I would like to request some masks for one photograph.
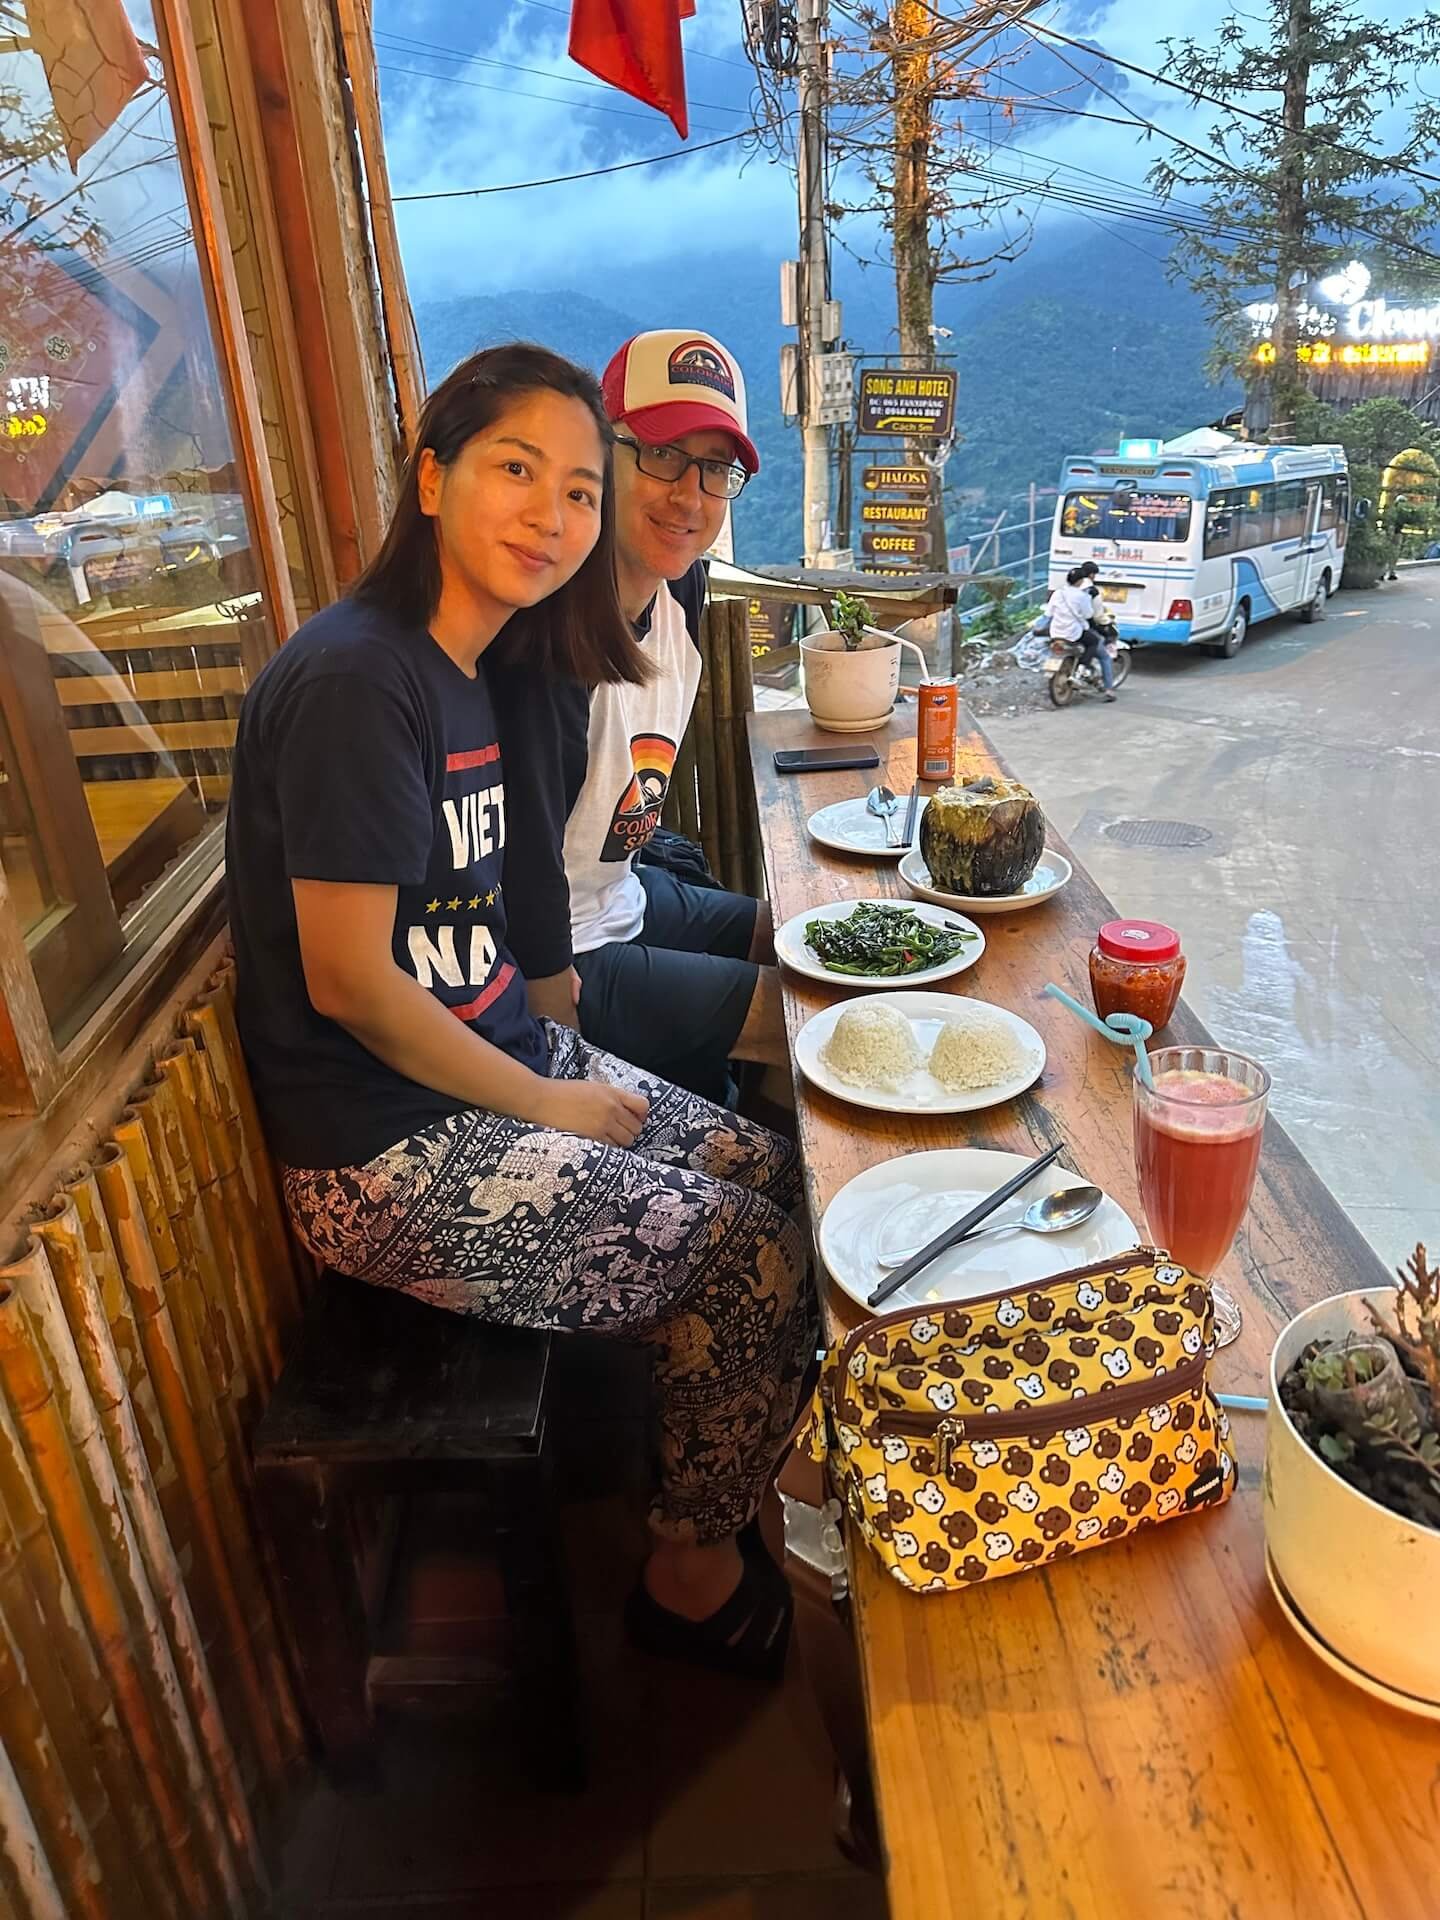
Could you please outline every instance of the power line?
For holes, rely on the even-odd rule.
[[[716,56],[697,49],[686,49],[686,58],[697,58],[709,60],[715,63],[742,69],[747,72],[751,71],[749,63],[734,60],[724,56]],[[535,9],[558,15],[568,21],[570,17],[570,8],[554,4],[549,0],[518,0],[519,4],[528,5]]]
[[[532,189],[594,178],[668,161],[732,144],[759,133],[757,126],[750,127],[706,143],[676,149],[666,153],[559,176],[489,186],[392,195],[392,202],[396,204],[453,199]]]
[[[1130,115],[1131,120],[1151,133],[1195,157],[1211,169],[1218,168],[1244,184],[1263,193],[1267,186],[1263,180],[1165,130],[1143,116],[1091,74],[1085,73],[1063,54],[1057,52],[1056,57],[1080,78]],[[1412,254],[1429,262],[1440,263],[1440,256],[1423,246],[1394,236],[1382,235],[1353,219],[1336,221],[1343,230],[1364,235],[1382,245]],[[1031,28],[1023,22],[1016,23],[1032,40],[1036,37]]]
[[[376,65],[381,72],[391,72],[500,94],[510,97],[522,97],[565,106],[573,111],[598,112],[617,117],[624,117],[654,125],[648,115],[617,108],[594,105],[561,96],[540,95],[523,89],[470,80],[451,74],[442,74],[401,67],[380,60]],[[691,123],[706,130],[717,130],[709,123],[696,121]]]
[[[607,83],[581,76],[573,76],[501,60],[465,49],[426,41],[385,31],[376,31],[373,37],[377,44],[384,42],[388,49],[407,57],[426,55],[478,64],[547,79],[558,83],[598,90],[613,94],[615,89]],[[744,113],[746,107],[712,102],[691,97],[687,100],[690,106],[730,113]]]
[[[1078,51],[1092,53],[1114,67],[1180,92],[1195,100],[1216,106],[1233,115],[1247,119],[1280,133],[1288,132],[1281,121],[1240,106],[1227,98],[1188,85],[1119,58],[1100,48],[1075,40],[1051,27],[1025,23],[1024,32],[1058,41]],[[1326,147],[1339,154],[1372,163],[1380,156],[1332,140],[1307,128],[1300,136],[1303,141]],[[1389,171],[1440,185],[1440,174],[1396,163],[1391,165]]]

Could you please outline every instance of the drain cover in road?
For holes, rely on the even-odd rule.
[[[1214,837],[1210,830],[1198,825],[1181,821],[1127,818],[1111,822],[1103,830],[1106,837],[1126,846],[1149,848],[1192,848],[1208,842]]]

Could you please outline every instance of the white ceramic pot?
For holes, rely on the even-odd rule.
[[[1440,1593],[1440,1533],[1394,1514],[1341,1479],[1297,1432],[1279,1399],[1279,1384],[1305,1347],[1314,1341],[1374,1331],[1363,1304],[1368,1300],[1388,1314],[1395,1297],[1391,1289],[1345,1293],[1315,1304],[1292,1320],[1278,1339],[1272,1355],[1264,1485],[1264,1517],[1267,1546],[1274,1569],[1313,1632],[1350,1666],[1394,1692],[1440,1707],[1440,1636],[1435,1633],[1437,1597]]]
[[[800,644],[805,697],[816,726],[828,731],[859,732],[879,728],[888,719],[898,692],[902,645],[887,636],[866,633],[855,651],[846,651],[842,637],[829,629],[806,635]]]

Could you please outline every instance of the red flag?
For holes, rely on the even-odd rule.
[[[31,43],[43,63],[57,119],[63,131],[72,169],[78,172],[79,159],[114,123],[147,76],[145,61],[120,0],[47,0],[47,4],[28,6],[28,26]]]
[[[570,57],[597,77],[668,115],[682,139],[689,137],[680,20],[694,15],[696,0],[573,0],[569,45]]]

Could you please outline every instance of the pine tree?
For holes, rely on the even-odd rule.
[[[1173,256],[1174,268],[1197,289],[1216,323],[1218,365],[1241,370],[1258,387],[1243,306],[1253,300],[1275,302],[1274,363],[1261,391],[1252,391],[1251,421],[1268,420],[1272,440],[1288,438],[1305,384],[1299,350],[1306,289],[1317,277],[1356,256],[1420,295],[1440,285],[1440,259],[1429,239],[1440,216],[1440,175],[1424,165],[1440,151],[1440,105],[1415,84],[1440,53],[1440,12],[1390,24],[1364,16],[1345,0],[1263,0],[1261,14],[1231,14],[1209,42],[1166,40],[1165,76],[1220,107],[1208,152],[1186,147],[1151,169],[1150,180],[1161,197],[1187,200],[1200,187],[1213,232],[1184,231]]]

